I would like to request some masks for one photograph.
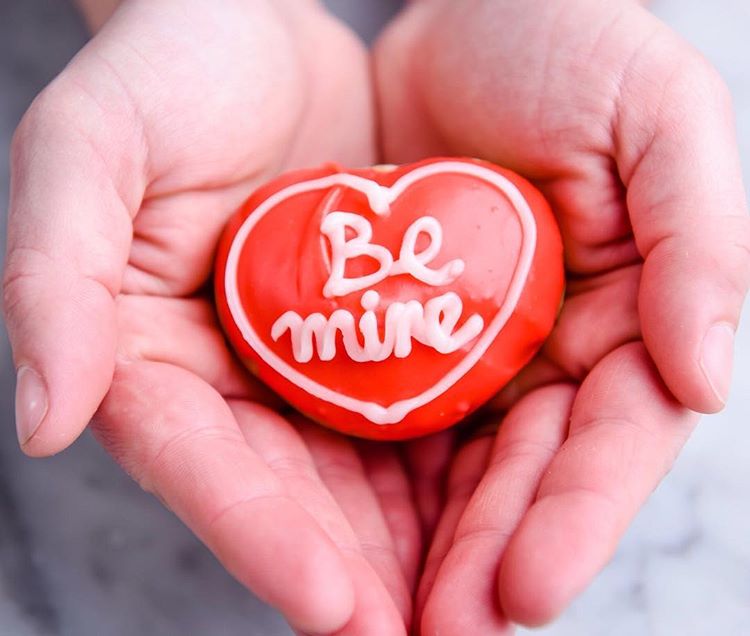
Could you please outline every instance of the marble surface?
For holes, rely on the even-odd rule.
[[[14,378],[5,340],[0,341],[0,404],[4,433],[0,438],[0,634],[11,636],[170,636],[174,635],[279,636],[290,633],[281,618],[234,583],[181,524],[126,477],[87,435],[68,452],[51,460],[27,460],[17,449],[13,432],[12,397]],[[637,518],[612,561],[587,592],[556,622],[538,633],[560,636],[677,636],[745,636],[750,632],[750,323],[747,317],[737,340],[737,368],[731,401],[724,413],[704,420],[672,471]],[[62,67],[86,38],[69,5],[61,0],[0,0],[0,201],[7,201],[7,145],[15,124],[33,95]],[[734,92],[746,179],[750,184],[750,2],[746,0],[661,0],[652,4],[655,11],[700,48],[719,67]],[[378,12],[391,12],[396,3],[383,0],[331,0],[343,16],[358,20],[366,34],[375,32]]]

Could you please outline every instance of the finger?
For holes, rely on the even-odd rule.
[[[641,272],[640,265],[631,265],[601,275],[570,283],[562,309],[554,328],[544,345],[543,354],[572,379],[581,381],[595,365],[606,355],[623,344],[639,339],[641,335],[637,303]]]
[[[509,619],[528,625],[539,625],[552,619],[584,588],[611,557],[622,534],[642,504],[669,469],[696,423],[697,416],[679,405],[663,384],[643,345],[635,343],[623,346],[602,361],[584,382],[576,398],[571,419],[569,437],[544,473],[535,501],[508,544],[499,574],[499,591],[502,607]]]
[[[364,467],[351,442],[342,436],[328,431],[299,417],[295,422],[298,430],[310,453],[321,481],[333,497],[357,536],[361,552],[385,586],[407,624],[411,623],[411,593],[398,557],[393,539],[377,497],[367,479]]]
[[[721,78],[699,55],[675,39],[656,38],[646,50],[638,52],[642,65],[633,69],[623,84],[618,117],[618,167],[628,190],[628,205],[638,248],[645,259],[639,302],[644,341],[669,389],[686,406],[704,412],[718,411],[725,403],[730,386],[734,333],[750,280],[750,220],[747,213],[729,93]],[[658,87],[661,100],[643,100]]]
[[[555,212],[563,240],[566,267],[570,272],[580,275],[595,275],[642,261],[632,236],[632,229],[625,201],[625,191],[614,167],[614,161],[603,149],[599,152],[588,152],[576,158],[574,168],[550,180],[536,182]]]
[[[96,419],[95,431],[102,443],[146,490],[156,493],[205,543],[232,574],[262,599],[278,608],[296,628],[317,634],[338,629],[348,621],[354,609],[352,583],[341,554],[308,513],[288,497],[281,482],[246,443],[226,403],[211,387],[189,372],[164,363],[136,362],[118,366],[111,389]]]
[[[120,295],[116,299],[118,334],[117,354],[119,359],[128,361],[147,360],[169,363],[190,371],[211,385],[225,398],[233,397],[257,401],[272,406],[280,406],[281,400],[264,385],[255,379],[230,351],[217,320],[214,308],[207,299],[197,298],[184,299],[149,296]]]
[[[533,501],[542,475],[566,436],[569,417],[576,389],[569,385],[554,385],[531,392],[511,410],[501,426],[490,456],[488,466],[464,510],[453,535],[449,551],[443,560],[425,606],[422,622],[423,633],[453,635],[495,633],[512,633],[512,627],[499,606],[497,591],[497,574],[502,555],[510,537]],[[456,606],[462,607],[462,612],[455,612]]]
[[[419,43],[423,21],[432,9],[429,3],[412,2],[408,4],[383,31],[373,46],[373,72],[379,106],[380,124],[379,128],[380,144],[384,157],[389,161],[397,163],[408,163],[432,156],[442,156],[446,154],[446,146],[435,134],[432,121],[423,100],[418,99],[414,91],[414,84],[411,80],[413,63]]]
[[[445,431],[412,441],[405,445],[406,464],[412,485],[419,512],[425,540],[429,541],[440,516],[444,500],[445,477],[453,455],[455,438],[455,430],[450,429]]]
[[[415,604],[415,625],[421,625],[425,605],[428,599],[441,565],[450,548],[456,528],[470,498],[481,479],[486,467],[494,437],[490,435],[483,435],[466,443],[456,455],[452,464],[448,480],[446,501],[435,530],[422,572]],[[424,631],[425,635],[435,632]]]
[[[154,294],[162,296],[186,296],[194,293],[206,283],[212,269],[216,246],[227,220],[266,176],[257,171],[233,183],[206,189],[199,189],[146,198],[134,223],[133,240],[128,263],[123,275],[122,290],[127,293],[138,294]]]
[[[486,406],[490,412],[501,412],[509,410],[520,398],[536,388],[550,384],[574,380],[582,380],[602,358],[623,344],[640,338],[640,322],[638,314],[637,301],[641,269],[640,265],[630,265],[599,275],[569,282],[564,304],[555,325],[540,354],[501,390]]]
[[[246,440],[281,480],[287,493],[318,522],[342,554],[354,587],[355,610],[347,624],[337,633],[343,636],[377,636],[381,634],[404,634],[404,620],[400,615],[388,590],[362,552],[360,541],[351,524],[318,474],[313,458],[297,430],[282,418],[261,406],[243,401],[232,401],[230,405],[236,416]]]
[[[422,544],[420,521],[408,476],[401,459],[394,447],[380,443],[362,442],[359,448],[359,454],[364,466],[368,480],[376,496],[390,532],[396,553],[402,568],[409,589],[414,590],[421,558]]]
[[[144,188],[143,151],[137,118],[117,90],[103,81],[100,98],[109,103],[105,125],[99,103],[60,78],[39,96],[22,120],[14,138],[11,163],[11,195],[8,224],[8,241],[4,280],[4,310],[18,376],[16,400],[17,426],[21,447],[32,456],[53,454],[69,445],[87,424],[107,391],[113,372],[116,340],[113,296],[118,292],[130,244],[131,222]]]
[[[500,392],[487,403],[486,407],[487,411],[496,415],[502,415],[509,410],[526,394],[545,385],[568,381],[572,379],[545,355],[541,352],[528,364],[506,385],[502,388]]]

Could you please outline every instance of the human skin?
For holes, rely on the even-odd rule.
[[[374,163],[375,130],[366,51],[357,39],[313,2],[164,0],[127,1],[31,106],[14,136],[4,309],[18,372],[17,423],[23,451],[36,457],[65,449],[93,417],[93,431],[102,444],[144,489],[155,494],[205,542],[232,574],[262,598],[279,608],[297,630],[313,633],[404,634],[419,551],[418,521],[397,449],[355,444],[293,417],[283,417],[279,402],[253,382],[228,350],[205,287],[211,271],[215,245],[226,220],[254,188],[278,172],[334,160],[348,166]]]
[[[673,462],[696,423],[698,412],[715,412],[724,406],[730,385],[733,336],[750,278],[750,232],[728,91],[717,73],[701,56],[637,3],[618,0],[532,0],[527,2],[422,0],[413,3],[390,27],[377,46],[375,70],[381,115],[383,152],[387,161],[405,162],[420,156],[446,153],[483,157],[529,176],[547,196],[558,218],[565,243],[568,291],[557,326],[537,359],[493,402],[496,422],[502,421],[497,437],[481,437],[456,451],[450,470],[448,492],[421,578],[415,613],[423,634],[507,633],[514,622],[537,626],[555,618],[607,562],[631,519]]]
[[[279,609],[301,633],[404,634],[410,626],[422,537],[432,540],[416,596],[416,623],[425,634],[503,633],[512,621],[537,624],[553,619],[607,561],[627,523],[672,462],[696,422],[695,411],[717,411],[726,400],[731,366],[731,336],[748,283],[748,225],[726,88],[702,58],[635,3],[595,0],[514,2],[415,0],[385,34],[374,55],[382,154],[377,156],[367,53],[348,31],[308,0],[265,1],[129,0],[33,104],[14,137],[5,296],[7,324],[19,373],[17,409],[21,447],[32,456],[52,455],[71,443],[94,415],[93,430],[118,463],[186,522],[240,581]],[[448,153],[481,156],[529,176],[548,195],[562,225],[570,280],[559,323],[540,357],[494,401],[486,421],[501,431],[457,444],[455,430],[403,446],[356,443],[295,418],[248,377],[227,348],[205,292],[215,241],[225,220],[256,185],[283,170],[335,160],[352,166]]]

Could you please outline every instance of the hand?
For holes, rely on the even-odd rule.
[[[19,377],[17,394],[18,432],[23,449],[34,457],[58,452],[74,440],[97,411],[93,429],[106,448],[144,488],[152,492],[185,521],[239,580],[280,609],[298,630],[366,634],[404,633],[419,550],[419,531],[407,479],[395,449],[353,443],[297,420],[291,423],[276,411],[277,404],[247,378],[227,349],[205,291],[217,238],[226,219],[255,186],[280,171],[336,159],[347,165],[367,165],[374,160],[374,131],[366,54],[356,39],[312,2],[227,0],[220,2],[131,0],[126,3],[33,104],[15,135],[4,305]]]
[[[723,407],[730,384],[732,339],[750,277],[750,236],[728,92],[715,71],[690,47],[636,3],[621,0],[529,1],[415,1],[383,36],[375,54],[386,161],[401,162],[427,155],[454,154],[484,157],[530,177],[545,192],[556,211],[564,238],[569,279],[566,299],[556,328],[540,355],[495,402],[495,423],[507,411],[494,444],[489,437],[476,439],[457,453],[453,464],[447,503],[433,540],[417,598],[422,634],[506,633],[512,621],[536,626],[554,618],[606,563],[630,520],[672,463],[697,421],[693,411],[712,412]]]

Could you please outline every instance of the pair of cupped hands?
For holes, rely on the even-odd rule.
[[[554,619],[606,564],[631,519],[672,463],[702,413],[721,409],[730,385],[733,336],[750,276],[750,237],[729,96],[719,76],[697,53],[638,4],[627,0],[413,0],[386,30],[370,55],[351,32],[313,0],[128,0],[35,101],[19,126],[12,149],[12,185],[5,280],[5,312],[18,372],[17,421],[21,446],[33,457],[59,452],[89,424],[102,444],[133,478],[178,515],[241,583],[278,608],[299,633],[389,636],[408,632],[440,636],[510,633],[513,623],[537,625]],[[342,437],[294,416],[251,378],[226,346],[207,291],[215,245],[226,220],[256,186],[282,171],[334,160],[348,166],[405,162],[435,155],[476,156],[507,166],[532,180],[551,201],[563,234],[569,283],[557,326],[539,355],[491,404],[474,433],[450,431],[403,444],[368,443]]]

